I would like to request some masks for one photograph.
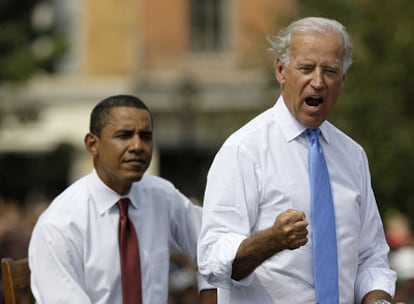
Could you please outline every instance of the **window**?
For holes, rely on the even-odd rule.
[[[226,1],[220,0],[191,0],[191,38],[192,50],[195,52],[218,52],[223,50],[224,41],[223,41],[224,5]]]

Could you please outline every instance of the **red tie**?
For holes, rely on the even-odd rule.
[[[138,241],[134,226],[132,222],[128,217],[128,207],[131,201],[127,198],[119,199],[118,206],[120,215],[119,220],[119,236],[120,258],[122,282],[122,290],[123,304],[142,304],[141,275]]]

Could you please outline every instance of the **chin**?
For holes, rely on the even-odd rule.
[[[140,173],[135,172],[127,174],[126,178],[132,182],[137,182],[141,180],[144,174],[145,173]]]

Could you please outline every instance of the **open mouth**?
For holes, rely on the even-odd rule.
[[[314,97],[312,96],[307,98],[306,97],[305,101],[307,105],[313,107],[317,107],[321,104],[323,103],[323,98],[319,97]]]

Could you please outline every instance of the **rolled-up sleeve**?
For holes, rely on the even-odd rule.
[[[396,273],[389,268],[388,257],[389,248],[384,235],[384,231],[377,205],[371,185],[368,162],[364,153],[361,171],[364,175],[362,179],[365,199],[361,205],[361,222],[362,224],[360,236],[359,257],[359,264],[355,287],[355,299],[356,303],[361,303],[363,297],[369,292],[373,290],[383,290],[393,296],[395,291]]]
[[[229,145],[222,147],[209,170],[204,202],[202,228],[199,240],[198,251],[198,264],[200,272],[210,284],[220,287],[250,284],[253,274],[240,281],[231,280],[232,265],[240,245],[250,234],[257,217],[257,205],[260,187],[258,183],[257,174],[258,169],[247,151],[242,148]]]

